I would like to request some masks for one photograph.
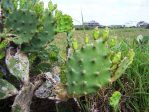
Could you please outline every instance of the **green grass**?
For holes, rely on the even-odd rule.
[[[145,45],[141,47],[141,46],[134,45],[133,48],[134,49],[136,54],[133,62],[129,69],[128,69],[126,73],[128,78],[131,79],[129,83],[132,84],[131,88],[129,92],[127,92],[130,97],[129,104],[130,104],[132,105],[132,109],[136,112],[142,112],[140,111],[147,112],[149,111],[149,80],[148,81],[149,77],[149,45]],[[128,91],[127,88],[126,91]]]

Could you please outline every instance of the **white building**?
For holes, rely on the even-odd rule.
[[[101,25],[97,22],[93,20],[92,21],[86,22],[84,22],[84,26],[87,27],[91,28],[98,27]]]

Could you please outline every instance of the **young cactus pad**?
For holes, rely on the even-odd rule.
[[[121,61],[118,65],[117,69],[112,71],[113,72],[112,77],[110,83],[111,81],[111,83],[115,81],[119,78],[121,77],[121,76],[126,70],[133,61],[133,59],[135,55],[134,51],[132,50],[134,49],[130,49],[127,56],[123,58],[125,59],[121,60]]]
[[[121,95],[122,96],[120,92],[119,91],[115,91],[110,98],[109,102],[112,107],[116,110],[118,106],[121,99]]]
[[[108,51],[109,52],[105,45],[102,41],[97,40],[94,44],[87,44],[84,46],[83,46],[81,50],[76,50],[74,54],[69,58],[67,65],[68,66],[67,69],[68,73],[67,74],[67,86],[68,94],[74,96],[78,96],[85,95],[91,93],[97,92],[100,88],[109,82],[111,75],[109,70],[111,65],[107,55],[108,55]]]

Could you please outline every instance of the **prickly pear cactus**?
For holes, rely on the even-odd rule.
[[[129,66],[132,62],[134,57],[134,53],[132,49],[129,51],[127,56],[122,56],[122,52],[118,52],[112,51],[111,47],[115,46],[115,41],[113,44],[113,41],[109,41],[109,29],[106,28],[102,33],[102,37],[101,38],[97,28],[96,27],[93,33],[93,37],[96,41],[91,44],[87,44],[83,46],[80,50],[76,50],[79,48],[73,46],[74,52],[70,57],[67,64],[67,75],[66,73],[67,79],[67,86],[68,94],[75,97],[88,94],[97,92],[98,90],[106,84],[110,82],[112,83],[113,82],[120,78],[121,76]],[[112,42],[112,46],[108,43]],[[96,34],[95,36],[95,32],[97,32]],[[75,45],[77,44],[72,44]]]
[[[14,95],[17,94],[18,91],[17,90],[14,86],[7,81],[2,79],[0,79],[0,99],[5,99],[6,98]]]
[[[29,42],[32,39],[36,32],[37,23],[38,21],[36,13],[32,11],[26,10],[19,10],[15,11],[10,14],[9,15],[7,19],[6,20],[6,28],[8,28],[12,33],[16,35],[15,39],[14,37],[13,40],[16,44],[20,44]]]
[[[118,62],[117,60],[117,63],[114,64],[113,62],[112,73],[112,78],[110,79],[111,81],[109,82],[113,82],[116,81],[119,77],[120,79],[120,77],[126,70],[132,62],[135,55],[134,51],[132,50],[134,49],[130,49],[127,56],[125,57],[121,60],[120,59],[119,55],[118,57],[119,53],[116,55],[115,59],[115,61],[117,57]],[[114,68],[115,64],[116,66],[114,70]]]
[[[42,24],[42,28],[37,32],[35,37],[32,38],[31,42],[27,45],[24,44],[25,48],[24,46],[24,51],[28,52],[32,52],[30,53],[34,52],[39,54],[43,54],[44,56],[44,51],[46,51],[46,48],[51,41],[53,41],[55,33],[55,21],[52,14],[50,12],[46,11],[45,11],[43,15],[44,15],[43,17]]]
[[[23,0],[19,1],[17,0],[7,1],[9,0],[2,0],[2,6],[5,18],[4,19],[5,23],[5,27],[7,31],[7,35],[10,35],[11,33],[11,36],[9,36],[9,41],[13,41],[16,45],[22,45],[21,50],[27,53],[36,53],[36,55],[47,55],[49,51],[47,50],[46,49],[46,48],[53,39],[54,39],[56,31],[56,25],[58,26],[60,24],[56,24],[56,21],[62,17],[54,17],[56,16],[55,11],[57,7],[56,4],[52,4],[51,0],[49,3],[49,7],[46,9],[44,9],[44,5],[43,3],[38,1],[39,0],[31,0],[33,1]],[[16,4],[17,5],[17,8],[16,8]],[[16,1],[17,1],[17,4],[16,3]]]
[[[110,98],[109,102],[112,107],[113,107],[114,112],[117,112],[119,105],[120,99],[121,101],[121,96],[122,96],[120,92],[119,91],[115,91]]]
[[[13,48],[9,48],[7,51],[6,56],[5,62],[6,62],[7,67],[11,74],[15,76],[20,80],[26,82],[30,81],[29,80],[29,61],[26,55],[19,51],[18,51],[12,55],[11,53],[13,52],[12,49]]]
[[[8,15],[8,13],[11,13],[9,12],[17,9],[17,3],[18,5],[17,0],[1,0],[1,6],[4,11],[3,13],[6,15]]]
[[[111,76],[110,75],[110,67],[111,65],[107,55],[108,55],[108,51],[109,52],[105,45],[101,40],[98,40],[94,43],[96,44],[88,44],[82,47],[82,49],[75,52],[69,59],[67,64],[68,68],[67,79],[68,83],[67,84],[68,93],[73,96],[77,96],[84,95],[91,93],[97,92],[101,87],[109,82]]]
[[[53,17],[51,13],[52,12],[45,11],[44,15],[43,24],[43,28],[42,29],[37,35],[40,41],[45,44],[45,43],[50,42],[54,39],[55,31],[54,32],[55,26],[55,22]]]
[[[64,14],[64,15],[59,11],[58,10],[56,14],[57,24],[56,22],[57,26],[56,31],[59,32],[68,32],[72,30],[73,26],[72,22],[73,24],[71,16]]]

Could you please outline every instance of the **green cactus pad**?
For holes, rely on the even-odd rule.
[[[55,21],[52,14],[48,11],[45,11],[43,15],[43,19],[41,25],[42,23],[42,28],[38,32],[36,36],[37,37],[34,37],[31,41],[31,45],[27,46],[25,49],[25,51],[33,52],[33,50],[38,50],[38,51],[42,49],[44,46],[45,48],[45,45],[53,40],[55,36],[54,37],[55,33]]]
[[[43,23],[43,27],[42,31],[38,34],[38,39],[39,37],[40,41],[46,43],[53,40],[54,39],[55,31],[54,32],[55,28],[55,22],[53,16],[49,11],[45,11],[44,16]]]
[[[36,29],[38,21],[37,17],[35,12],[27,10],[18,10],[16,11],[11,13],[6,20],[6,27],[9,28],[12,32],[12,33],[16,35],[16,37],[12,40],[17,44],[21,44],[25,42],[26,43],[30,41],[32,39],[36,32]]]
[[[4,11],[4,13],[5,15],[7,11],[7,14],[9,12],[17,9],[17,0],[1,0],[1,6]]]
[[[133,59],[135,55],[134,51],[131,49],[130,49],[128,53],[128,56],[124,57],[124,58],[118,65],[117,69],[116,70],[112,70],[113,74],[112,72],[112,77],[110,82],[114,82],[115,81],[119,78],[120,78],[123,73],[124,75],[124,73],[129,66],[133,61]]]
[[[94,44],[88,44],[82,47],[82,49],[75,52],[69,59],[67,65],[68,67],[67,72],[67,85],[68,93],[73,96],[78,96],[85,95],[91,93],[97,92],[100,88],[109,82],[111,75],[109,70],[111,65],[107,55],[108,55],[108,51],[109,52],[105,45],[102,41],[97,40]]]
[[[4,99],[11,96],[16,94],[17,93],[17,89],[11,84],[5,80],[1,79],[0,80],[0,99]]]
[[[66,15],[64,15],[60,13],[61,14],[57,14],[57,25],[56,23],[57,26],[56,31],[59,32],[68,32],[72,30],[73,28],[73,22],[71,16],[64,14]],[[58,13],[58,12],[57,11],[57,13]]]
[[[118,91],[115,91],[112,95],[109,100],[109,104],[115,109],[117,108],[121,99],[122,94]]]

